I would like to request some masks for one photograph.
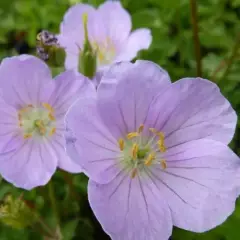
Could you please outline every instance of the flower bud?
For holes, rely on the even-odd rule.
[[[38,34],[37,37],[37,54],[40,58],[46,62],[52,67],[59,67],[64,66],[64,64],[66,56],[65,50],[61,47],[58,41],[58,39],[56,35],[45,30],[44,30]]]
[[[86,76],[90,78],[90,79],[94,77],[96,73],[97,61],[97,54],[95,50],[93,48],[89,40],[88,36],[88,32],[87,28],[88,18],[87,14],[83,14],[83,18],[84,32],[85,38],[83,46],[83,48],[80,52],[79,60],[79,64],[78,68],[79,72]]]
[[[0,221],[4,224],[12,227],[16,229],[21,229],[29,226],[35,223],[37,220],[21,198],[22,197],[15,199],[10,195],[8,195],[0,206]]]

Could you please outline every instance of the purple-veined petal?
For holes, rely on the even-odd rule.
[[[37,58],[29,55],[19,55],[21,56],[7,58],[3,60],[0,66],[0,74],[1,76],[0,89],[2,89],[3,99],[9,104],[18,109],[25,106],[28,104],[38,105],[42,101],[46,100],[48,92],[42,87],[51,81],[51,73],[48,67],[44,62]]]
[[[4,179],[10,182],[17,187],[23,188],[29,190],[35,187],[44,185],[48,182],[55,171],[57,166],[57,159],[55,154],[47,141],[38,142],[31,139],[30,140],[22,141],[22,145],[19,146],[15,149],[0,154],[0,172]]]
[[[169,76],[164,70],[157,65],[148,61],[138,61],[134,64],[124,62],[113,66],[113,70],[110,69],[102,78],[98,91],[99,102],[98,103],[102,119],[111,132],[117,139],[129,132],[136,131],[140,125],[145,123],[145,119],[148,114],[151,103],[157,94],[165,90],[171,84]]]
[[[69,10],[65,13],[63,21],[61,24],[60,28],[61,32],[67,35],[73,33],[71,32],[76,31],[80,34],[79,35],[80,38],[82,34],[84,36],[82,20],[83,20],[83,14],[91,15],[92,14],[96,11],[91,5],[85,4],[77,4],[75,5],[68,9]]]
[[[9,144],[8,144],[14,137],[14,136],[18,134],[19,130],[18,122],[18,118],[17,111],[11,106],[6,103],[2,98],[1,93],[0,94],[0,117],[1,115],[0,122],[0,152],[4,151],[8,151],[13,148],[14,144],[13,143]]]
[[[69,51],[67,51],[66,54],[65,64],[65,68],[69,70],[76,70],[77,72],[78,68],[78,66],[79,56],[78,58],[79,51],[77,51],[73,53],[72,53]]]
[[[169,149],[163,158],[166,159],[167,167],[164,171],[160,165],[154,165],[148,172],[149,177],[159,189],[169,205],[172,213],[173,223],[175,226],[196,232],[203,232],[215,227],[225,221],[228,216],[231,215],[235,208],[235,201],[239,193],[239,178],[236,177],[240,170],[240,159],[226,146],[219,142],[207,139],[193,141],[176,146]]]
[[[171,236],[172,226],[171,212],[160,191],[150,182],[140,180],[137,176],[135,179],[131,179],[129,175],[119,174],[114,180],[107,184],[98,184],[90,180],[88,188],[89,199],[90,205],[103,228],[114,240],[147,240],[145,239],[153,240],[157,239],[166,240]]]
[[[81,166],[75,163],[66,152],[66,139],[68,142],[70,137],[71,139],[71,135],[67,130],[63,121],[62,121],[57,124],[56,133],[51,137],[51,141],[50,144],[52,148],[55,152],[57,156],[58,162],[58,167],[68,172],[74,173],[78,173],[82,172],[82,170]]]
[[[70,157],[78,164],[82,167],[84,172],[92,179],[98,182],[103,183],[109,182],[121,169],[118,165],[117,158],[119,157],[120,153],[117,142],[103,124],[101,123],[96,106],[96,99],[87,98],[85,99],[80,99],[71,107],[66,116],[67,128],[71,130],[74,137],[73,141],[67,141],[67,151]]]
[[[53,108],[55,112],[56,116],[54,116],[58,119],[59,118],[63,118],[65,115],[70,106],[79,98],[85,98],[89,97],[94,96],[96,95],[96,91],[94,86],[93,84],[88,78],[77,72],[72,70],[70,70],[63,73],[56,77],[54,83],[53,81],[54,86],[54,90],[48,102]]]
[[[83,46],[83,39],[79,39],[78,34],[78,32],[74,32],[73,30],[73,32],[66,34],[60,34],[57,36],[59,44],[63,47],[66,53],[65,64],[65,68],[68,70],[74,70],[78,71],[78,64],[80,51]]]
[[[127,39],[130,33],[131,29],[131,18],[129,13],[122,7],[120,2],[118,2],[106,1],[106,2],[99,6],[98,10],[96,12],[95,16],[95,20],[93,24],[92,24],[88,26],[91,27],[95,24],[95,31],[91,34],[95,40],[96,41],[98,42],[102,40],[105,41],[109,38],[113,43],[117,44],[115,45],[121,44]],[[92,30],[89,28],[90,32]]]
[[[220,92],[219,87],[208,80],[198,78],[194,79],[190,78],[186,78],[178,81],[170,86],[164,93],[159,95],[153,103],[150,110],[148,124],[154,127],[165,134],[165,142],[167,147],[193,140],[204,138],[213,139],[228,144],[231,140],[234,134],[237,118],[236,114],[228,101]]]
[[[152,37],[151,32],[149,29],[138,29],[134,31],[133,31],[128,38],[125,43],[120,53],[117,57],[115,61],[117,62],[120,61],[130,61],[137,56],[137,54],[140,50],[147,49],[148,49],[152,41]]]

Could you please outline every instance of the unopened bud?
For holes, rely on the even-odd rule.
[[[61,47],[58,41],[58,39],[56,35],[45,30],[44,30],[38,34],[36,39],[37,41],[37,46],[36,51],[37,49],[37,55],[43,60],[53,67],[59,67],[64,66],[64,64],[66,56],[65,50]]]
[[[79,72],[80,72],[91,79],[95,76],[96,72],[97,64],[97,54],[95,50],[93,48],[89,40],[88,35],[87,25],[88,21],[88,16],[85,12],[85,14],[83,14],[83,22],[85,41],[84,39],[83,49],[80,50],[79,63]]]
[[[8,195],[0,206],[0,221],[4,224],[12,227],[17,229],[21,229],[29,226],[35,223],[37,219],[35,218],[29,209],[21,198],[14,199],[11,195]]]

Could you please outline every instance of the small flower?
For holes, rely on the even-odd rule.
[[[88,188],[90,205],[105,231],[110,235],[113,240],[130,240],[134,239],[143,240],[167,240],[171,234],[173,225],[192,231],[201,232],[206,231],[222,223],[234,210],[240,183],[236,176],[239,174],[240,164],[239,158],[227,147],[233,136],[237,118],[235,113],[228,101],[224,98],[216,85],[207,80],[196,78],[185,78],[171,84],[168,74],[152,62],[138,60],[135,64],[123,63],[112,66],[108,72],[104,75],[97,92],[97,100],[93,98],[87,102],[77,101],[68,113],[66,118],[69,126],[74,132],[75,139],[74,146],[67,149],[74,161],[81,165],[90,179]]]
[[[61,23],[59,40],[63,47],[66,48],[67,55],[65,65],[67,69],[78,69],[79,63],[79,56],[84,47],[85,38],[84,29],[84,17],[87,13],[88,19],[88,37],[92,47],[97,54],[97,70],[102,69],[115,62],[132,60],[140,50],[149,48],[152,40],[150,30],[144,28],[135,30],[131,33],[132,24],[130,14],[122,7],[120,2],[106,1],[96,9],[89,5],[85,4],[77,4],[69,9],[65,15],[62,23]]]
[[[77,98],[95,94],[95,89],[91,82],[83,76],[73,71],[66,71],[52,80],[50,71],[46,64],[39,59],[35,57],[27,55],[22,55],[18,57],[7,58],[3,60],[0,66],[0,136],[0,174],[8,181],[21,188],[30,189],[47,183],[55,171],[57,166],[65,170],[72,172],[80,172],[82,169],[72,162],[65,152],[65,129],[64,118],[68,109]]]

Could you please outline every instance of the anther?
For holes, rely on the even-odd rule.
[[[150,130],[151,132],[156,134],[157,132],[158,131],[154,128],[149,128],[149,132]]]
[[[28,139],[32,137],[32,134],[25,134],[24,137],[24,139]]]
[[[162,153],[166,152],[166,148],[163,141],[161,139],[157,142],[158,146],[158,147],[161,153],[162,151]]]
[[[50,104],[46,103],[42,103],[42,106],[48,110],[48,111],[53,112],[54,112],[54,110]]]
[[[39,128],[39,131],[41,135],[45,135],[46,133],[46,128],[42,126]]]
[[[155,158],[155,153],[151,153],[151,155],[150,153],[144,163],[146,166],[150,166]]]
[[[131,174],[131,177],[132,179],[136,177],[137,173],[137,168],[134,168]]]
[[[138,144],[134,143],[132,149],[132,158],[135,160],[137,157],[138,150],[139,148]]]
[[[142,133],[143,129],[144,129],[144,125],[142,123],[138,129],[138,133]]]
[[[127,134],[127,139],[131,139],[140,135],[139,134],[138,132],[131,132]]]
[[[50,132],[50,136],[51,136],[56,133],[56,128],[52,128]]]
[[[124,141],[121,137],[118,141],[118,144],[121,151],[123,151],[124,147]]]
[[[51,113],[50,112],[48,116],[51,121],[54,121],[55,119],[54,115]]]
[[[163,159],[159,161],[161,162],[160,163],[163,170],[165,170],[167,168],[167,164],[165,160]]]

